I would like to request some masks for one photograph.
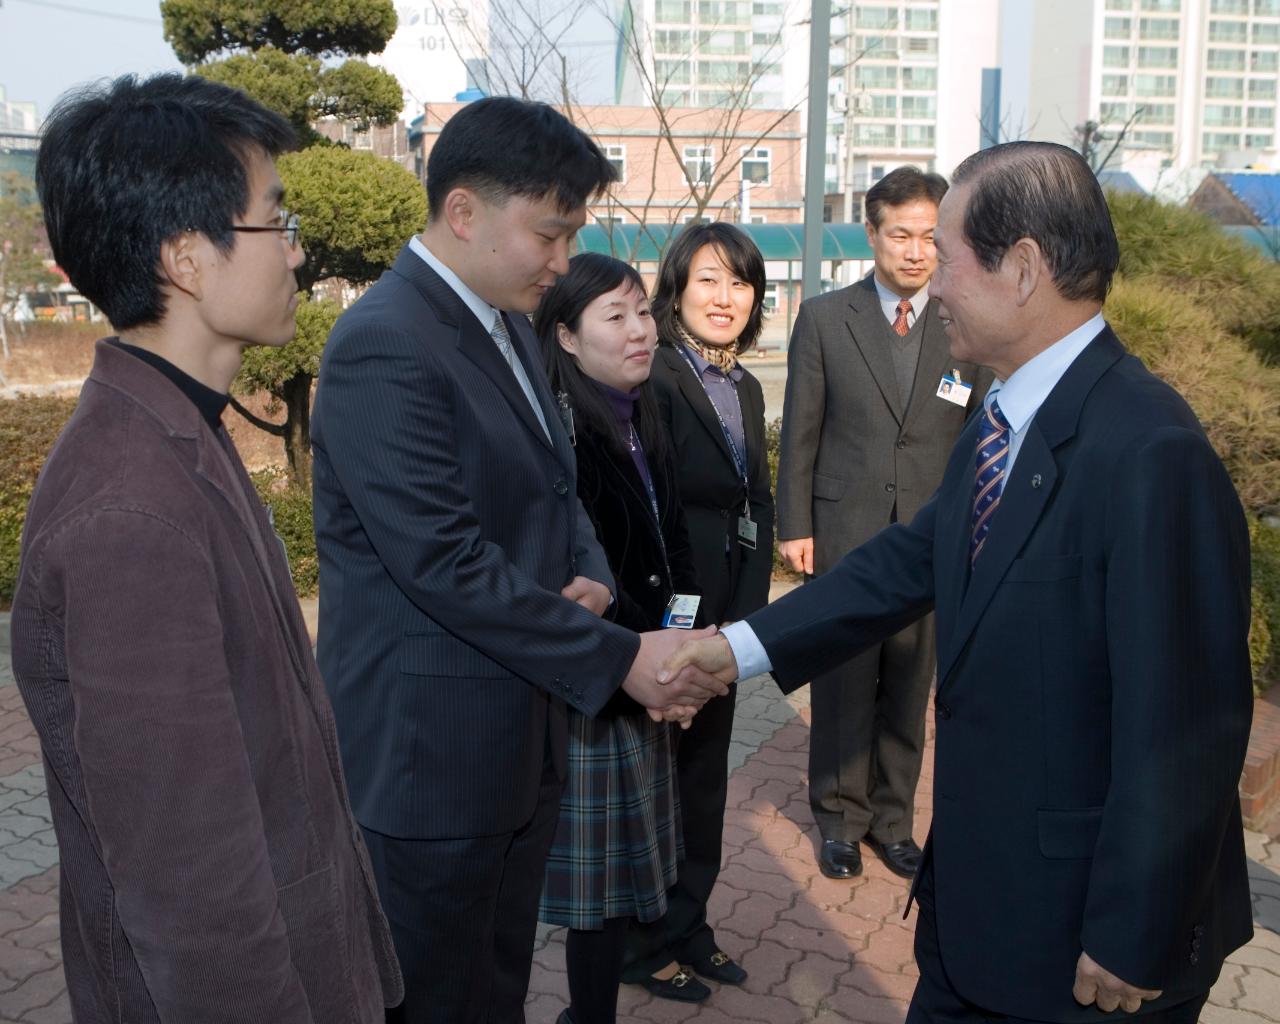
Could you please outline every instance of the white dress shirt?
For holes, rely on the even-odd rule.
[[[896,320],[898,315],[897,308],[899,303],[903,298],[884,286],[874,274],[872,279],[884,314],[891,326]],[[912,327],[918,317],[924,310],[928,302],[928,282],[913,296],[907,300],[911,305],[911,310],[907,313],[908,327]]]

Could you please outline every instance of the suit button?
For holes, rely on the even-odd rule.
[[[562,496],[566,494],[568,490],[568,485],[566,480],[562,478],[556,480],[553,486],[555,493]]]
[[[935,707],[936,717],[945,720],[950,719],[951,715],[951,712],[948,706],[940,702],[935,702]]]
[[[907,443],[904,439],[900,439],[896,442],[896,446],[899,450],[907,448]]]
[[[886,492],[893,493],[896,489],[896,485],[891,482],[886,483],[884,488]]]
[[[647,584],[652,587],[658,587],[662,581],[658,575],[654,574],[647,577]]]

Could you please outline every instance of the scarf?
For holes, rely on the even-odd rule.
[[[696,353],[707,362],[721,370],[726,376],[737,364],[737,341],[723,347],[707,345],[695,338],[684,326],[683,322],[677,321],[678,330],[683,344]]]

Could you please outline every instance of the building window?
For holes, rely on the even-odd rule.
[[[1144,46],[1138,48],[1138,66],[1145,68],[1173,68],[1177,67],[1178,51],[1176,47],[1150,47]]]
[[[1146,131],[1133,131],[1126,138],[1138,144],[1143,144],[1167,151],[1171,151],[1173,147],[1173,132]]]
[[[698,8],[699,20],[703,25],[726,25],[751,24],[751,4],[739,0],[699,0]]]
[[[1207,127],[1240,127],[1243,122],[1243,112],[1241,107],[1215,104],[1207,104],[1204,109],[1203,122]]]
[[[681,223],[686,224],[708,224],[713,222],[713,218],[705,214],[701,215],[693,214],[688,214],[681,217]]]
[[[1275,107],[1249,107],[1247,113],[1247,126],[1251,128],[1275,128]]]
[[[867,112],[870,116],[878,118],[891,118],[896,117],[897,109],[897,97],[893,95],[874,94],[866,97],[870,102],[870,106]]]
[[[856,27],[867,29],[896,29],[898,25],[898,12],[897,7],[857,5]]]
[[[779,285],[776,281],[766,283],[762,299],[762,307],[768,312],[775,312],[778,306],[779,296]],[[758,223],[764,223],[763,218]],[[752,223],[758,222],[753,218]]]
[[[1248,0],[1211,0],[1210,7],[1210,12],[1214,14],[1248,14]]]
[[[617,180],[619,184],[625,184],[627,179],[626,156],[626,149],[625,144],[607,144],[605,148],[607,160],[617,173]]]
[[[933,8],[907,8],[905,15],[905,27],[907,31],[918,31],[933,32],[938,30],[938,11]]]
[[[690,62],[686,59],[680,60],[655,60],[655,72],[656,84],[660,90],[667,85],[685,85],[691,82],[691,73]]]
[[[660,22],[682,23],[687,24],[692,18],[692,5],[691,0],[656,0],[655,7],[655,21]]]
[[[1129,82],[1127,75],[1111,74],[1103,74],[1102,79],[1102,95],[1107,97],[1124,96],[1128,94]]]
[[[896,130],[893,124],[876,124],[860,123],[855,125],[855,131],[854,144],[858,146],[871,147],[892,147],[896,145]]]
[[[371,131],[357,131],[353,133],[352,148],[358,150],[373,150],[373,140]]]
[[[1133,4],[1133,0],[1106,0],[1105,9],[1109,11],[1127,11],[1132,9]]]
[[[860,34],[857,38],[857,45],[859,53],[865,58],[877,60],[896,59],[898,55],[899,39],[896,35],[864,35]]]
[[[1241,50],[1227,50],[1210,48],[1207,52],[1207,69],[1212,70],[1230,70],[1243,71],[1245,66],[1245,52]]]
[[[902,117],[908,119],[921,119],[932,120],[936,118],[936,101],[934,96],[903,96],[902,101]]]
[[[1136,95],[1140,97],[1171,97],[1176,95],[1176,76],[1164,75],[1138,74],[1135,78],[1135,87]]]
[[[937,54],[938,40],[933,37],[906,37],[906,54],[916,56]]]
[[[903,130],[903,147],[909,149],[933,149],[935,144],[935,129],[933,125],[904,125]]]
[[[1280,42],[1280,22],[1260,22],[1254,24],[1252,30],[1252,42],[1256,45],[1274,45]]]
[[[902,89],[909,91],[934,91],[937,87],[937,69],[933,67],[915,67],[907,66],[902,69]]]
[[[1131,36],[1132,19],[1127,17],[1105,17],[1104,22],[1104,36],[1108,39],[1117,39],[1126,40]]]
[[[742,149],[741,174],[742,180],[750,181],[754,185],[769,185],[771,181],[771,149],[767,147],[747,147]]]
[[[1255,51],[1251,53],[1250,66],[1254,72],[1276,72],[1280,67],[1280,52],[1272,50],[1273,51]]]
[[[1271,148],[1273,141],[1273,136],[1269,134],[1247,134],[1245,137],[1245,148],[1251,150],[1259,150]]]
[[[1214,132],[1205,132],[1202,138],[1202,147],[1206,152],[1217,153],[1228,150],[1236,150],[1241,148],[1240,138],[1238,134]]]
[[[1103,66],[1109,68],[1127,68],[1130,63],[1130,46],[1106,45],[1103,49]]]
[[[1244,43],[1247,39],[1247,23],[1240,21],[1231,21],[1211,20],[1209,24],[1208,38],[1210,42],[1227,43]]]
[[[749,33],[741,31],[716,30],[698,32],[700,52],[704,54],[746,56],[749,48]]]
[[[1103,123],[1114,124],[1118,123],[1123,124],[1130,117],[1130,108],[1128,103],[1101,103],[1099,115],[1100,119]]]
[[[1249,98],[1253,100],[1275,100],[1277,96],[1277,84],[1275,79],[1252,79],[1249,84]]]
[[[757,2],[752,4],[753,14],[758,17],[782,17],[784,10],[784,4],[776,2]]]
[[[605,215],[593,213],[593,217],[599,225],[605,229],[607,233],[612,233],[613,228],[625,224],[625,218],[621,215]]]
[[[1145,18],[1141,18],[1139,34],[1141,40],[1164,40],[1177,41],[1180,36],[1180,20],[1170,18]]]
[[[855,68],[855,87],[860,90],[869,89],[893,89],[897,87],[898,75],[896,66],[882,66],[858,64]]]
[[[1171,104],[1156,104],[1146,104],[1139,106],[1136,112],[1136,123],[1144,125],[1173,125],[1175,118],[1175,106]]]
[[[683,160],[685,172],[689,181],[696,185],[709,185],[713,178],[715,168],[713,147],[707,146],[683,146]]]
[[[1141,0],[1141,10],[1165,13],[1176,13],[1180,12],[1181,4],[1181,0]]]
[[[754,224],[767,224],[767,216],[762,214],[752,214],[749,219],[749,223]]]
[[[671,53],[686,56],[692,47],[692,33],[686,29],[657,28],[654,32],[654,50],[658,53]]]
[[[1280,0],[1254,0],[1254,14],[1262,16],[1280,16]]]
[[[1212,76],[1205,79],[1205,97],[1235,99],[1243,98],[1244,92],[1244,78]]]

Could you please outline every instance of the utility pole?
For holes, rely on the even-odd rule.
[[[824,223],[826,122],[829,80],[831,0],[813,0],[810,24],[810,70],[808,94],[807,149],[805,170],[804,231],[802,282],[802,298],[810,298],[819,294],[821,283],[821,260]]]

